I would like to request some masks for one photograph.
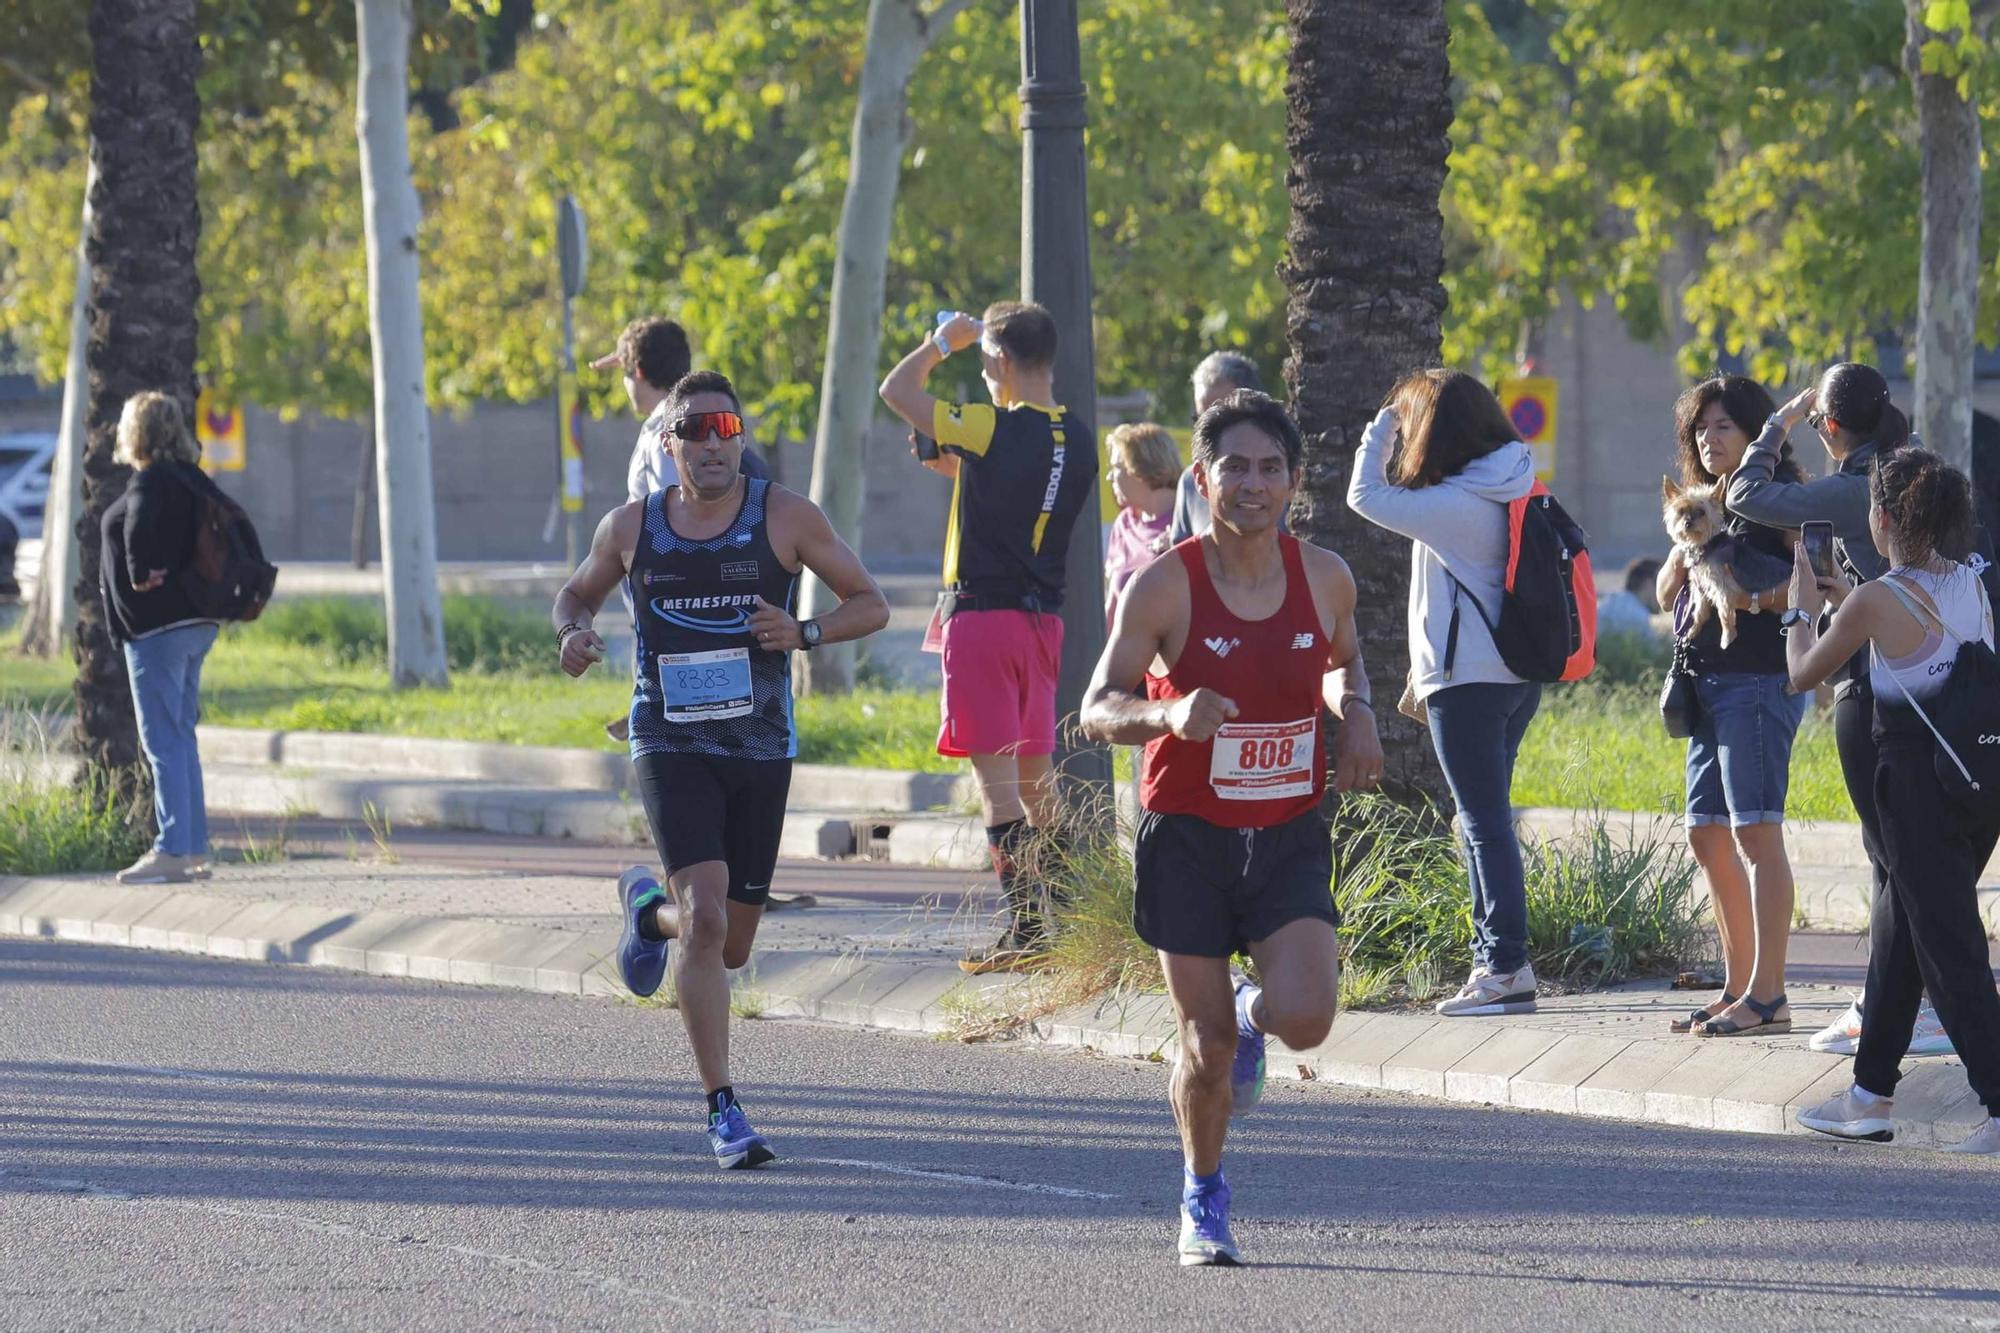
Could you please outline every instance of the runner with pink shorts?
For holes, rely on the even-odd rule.
[[[1022,854],[1035,829],[1052,829],[1058,808],[1052,768],[1066,555],[1077,516],[1095,495],[1098,466],[1094,441],[1052,396],[1057,330],[1047,310],[1029,303],[1001,302],[988,307],[982,320],[958,313],[944,318],[933,336],[899,363],[881,385],[881,397],[919,433],[918,455],[929,469],[954,479],[936,629],[944,663],[939,753],[971,759],[981,791],[990,855],[1006,904],[1009,924],[997,945],[970,952],[960,965],[973,974],[1022,967],[1046,952],[1048,891],[1022,870]],[[925,390],[927,377],[945,358],[977,344],[991,404],[946,405]]]

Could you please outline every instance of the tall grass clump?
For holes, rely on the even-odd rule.
[[[143,779],[131,785],[136,797],[120,798],[117,783],[101,772],[85,770],[73,777],[78,765],[57,753],[48,720],[26,711],[0,710],[7,720],[0,724],[0,874],[22,876],[115,870],[133,862],[151,843],[149,787]]]
[[[1403,806],[1382,795],[1347,796],[1335,824],[1333,899],[1341,915],[1342,1004],[1358,1006],[1430,998],[1457,982],[1471,968],[1473,935],[1467,879],[1449,822],[1432,808]],[[1601,812],[1580,821],[1577,835],[1560,843],[1524,845],[1531,962],[1543,978],[1576,986],[1604,986],[1639,976],[1666,974],[1707,957],[1708,931],[1693,886],[1694,865],[1668,830],[1614,839]],[[1056,905],[1057,934],[1047,963],[1052,979],[1031,993],[1041,1012],[1108,993],[1157,990],[1164,984],[1155,954],[1131,931],[1133,888],[1129,827],[1107,815],[1087,827],[1113,830],[1090,838],[1077,833],[1036,837],[1023,861],[1034,881],[1055,885],[1065,898]]]

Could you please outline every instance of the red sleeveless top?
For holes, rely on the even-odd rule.
[[[1211,741],[1196,743],[1167,734],[1150,741],[1144,751],[1141,804],[1147,811],[1195,815],[1220,827],[1246,829],[1276,826],[1318,806],[1325,790],[1327,762],[1323,747],[1321,690],[1330,652],[1312,600],[1297,539],[1281,532],[1278,538],[1286,579],[1284,602],[1275,614],[1258,622],[1240,619],[1226,608],[1207,571],[1199,536],[1174,547],[1187,572],[1190,596],[1189,630],[1179,657],[1164,676],[1147,676],[1147,696],[1154,700],[1175,700],[1206,686],[1234,701],[1239,713]]]

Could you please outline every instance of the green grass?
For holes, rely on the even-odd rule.
[[[1678,815],[1685,809],[1685,742],[1668,738],[1660,723],[1657,707],[1658,681],[1645,685],[1557,685],[1546,687],[1541,708],[1525,739],[1516,770],[1513,800],[1521,806],[1597,807]],[[1855,818],[1840,772],[1830,715],[1810,706],[1793,753],[1787,811],[1796,820],[1851,821]]]
[[[458,662],[448,687],[390,690],[381,643],[370,637],[381,618],[350,599],[303,599],[276,603],[257,623],[227,627],[203,669],[203,718],[209,724],[287,730],[354,732],[615,750],[602,725],[628,709],[632,684],[626,670],[597,668],[578,681],[558,670],[546,621],[536,621],[531,637],[522,613],[480,605],[480,598],[446,599],[447,654]],[[812,696],[798,700],[802,762],[957,773],[962,765],[936,755],[937,692],[868,688],[843,696]],[[69,710],[74,666],[69,660],[21,657],[10,636],[0,640],[0,701],[38,711]]]

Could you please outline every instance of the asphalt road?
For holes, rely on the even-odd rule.
[[[0,941],[0,1326],[10,1330],[114,1328],[1431,1328],[2000,1327],[2000,1178],[1985,1161],[1455,1107],[1285,1083],[1242,1123],[1228,1159],[1249,1270],[1179,1270],[1173,1258],[1179,1169],[1159,1066],[788,1023],[739,1023],[737,1075],[747,1106],[784,1158],[761,1173],[719,1173],[707,1153],[676,1015],[655,1006],[443,986],[36,941]]]

